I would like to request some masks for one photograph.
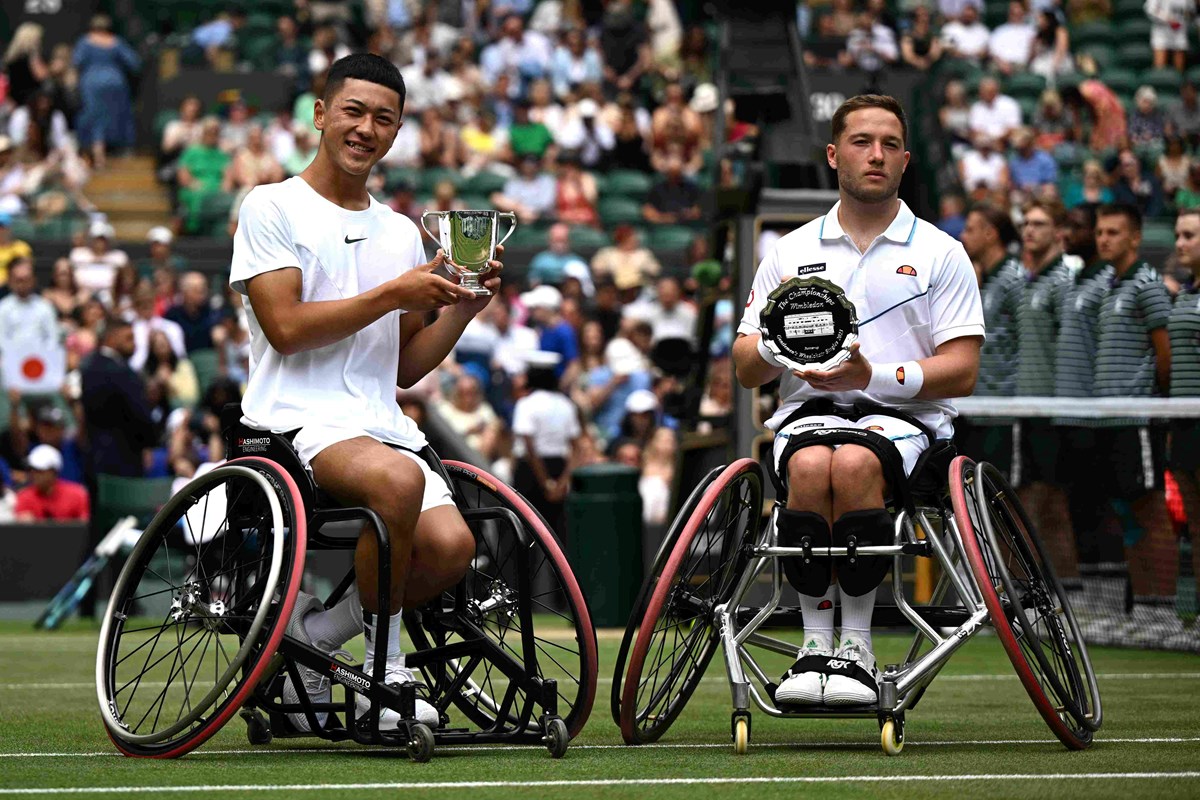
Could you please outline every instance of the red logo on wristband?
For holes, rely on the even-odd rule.
[[[899,384],[903,385],[905,382],[905,370],[903,366],[899,366],[896,371],[896,378]]]

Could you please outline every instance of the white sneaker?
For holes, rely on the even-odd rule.
[[[794,672],[790,669],[783,677],[775,692],[775,702],[799,705],[820,705],[823,701],[824,674],[814,671]],[[817,657],[828,658],[832,656],[832,648],[820,647],[816,640],[809,640],[798,652],[794,670],[806,657]]]
[[[853,642],[843,641],[829,665],[835,668],[842,666],[834,662],[848,662],[855,664],[867,673],[874,686],[844,674],[831,674],[826,677],[824,691],[824,704],[828,706],[857,705],[877,702],[878,672],[873,654],[864,647]]]
[[[324,604],[315,597],[303,592],[299,592],[295,601],[294,608],[285,631],[287,636],[310,645],[314,644],[303,625],[303,618],[309,614],[324,611]],[[329,678],[305,666],[296,665],[306,692],[313,703],[328,703],[331,697],[331,688]],[[286,704],[294,704],[299,702],[299,694],[289,675],[285,680],[281,700]],[[311,730],[307,716],[302,713],[288,713],[287,718],[298,731],[307,732]],[[328,712],[314,712],[320,726],[324,726],[328,716]]]
[[[416,721],[424,724],[433,729],[440,727],[440,716],[436,708],[418,696],[415,702],[415,713]],[[379,717],[379,729],[383,731],[397,729],[402,719],[400,713],[390,708],[381,707]],[[389,685],[398,685],[417,681],[412,671],[407,669],[393,669],[388,671],[384,682]],[[364,695],[356,693],[355,699],[357,719],[365,719],[370,710],[370,700]]]

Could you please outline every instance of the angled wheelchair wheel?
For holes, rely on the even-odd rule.
[[[623,681],[629,649],[646,609],[655,581],[651,579],[643,582],[634,603],[630,618],[621,641],[614,669],[610,703],[612,717],[615,724],[620,725],[620,709]],[[715,467],[695,487],[672,522],[671,526],[659,547],[650,574],[654,576],[660,575],[678,539],[708,488],[723,471],[725,467]]]
[[[989,463],[978,464],[961,455],[951,464],[950,487],[951,500],[963,547],[999,638],[1034,705],[1056,736],[1070,749],[1086,749],[1103,720],[1099,693],[1087,650],[1065,593],[1051,566],[1051,562],[1026,513],[1006,479]]]
[[[762,507],[762,471],[757,461],[742,459],[726,467],[705,490],[665,560],[648,579],[649,598],[638,625],[624,679],[619,715],[621,732],[627,744],[655,742],[673,723],[697,686],[718,645],[718,631],[713,627],[712,609],[729,598],[750,559],[746,547],[757,531]]]
[[[263,676],[285,630],[300,583],[306,548],[306,520],[296,483],[274,461],[253,457],[234,460],[198,477],[171,498],[146,528],[119,575],[103,619],[96,661],[97,695],[107,733],[119,750],[128,756],[168,758],[184,755],[212,736],[235,714]]]
[[[443,461],[461,510],[500,509],[513,513],[529,538],[525,548],[500,520],[468,522],[476,538],[477,554],[463,582],[443,595],[435,613],[408,614],[407,628],[418,650],[448,645],[462,640],[456,617],[479,629],[532,676],[557,681],[557,712],[572,739],[585,725],[594,703],[598,670],[596,636],[584,598],[556,536],[536,510],[521,495],[487,472],[466,463]],[[436,703],[448,701],[481,730],[514,731],[530,704],[536,711],[522,730],[540,734],[538,698],[531,698],[490,661],[472,665],[468,658],[422,668]],[[525,570],[530,583],[531,624],[526,627],[519,612],[520,570]]]

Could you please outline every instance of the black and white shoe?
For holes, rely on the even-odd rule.
[[[823,701],[823,695],[826,675],[822,671],[825,662],[833,655],[832,648],[821,647],[816,640],[809,640],[798,652],[797,660],[783,677],[775,691],[775,702],[782,704],[805,705],[820,705]]]
[[[869,704],[877,702],[879,674],[873,654],[864,647],[851,641],[843,641],[836,653],[827,663],[828,668],[824,690],[824,704],[828,706],[843,706]]]

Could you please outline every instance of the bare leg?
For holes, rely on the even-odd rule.
[[[454,585],[462,578],[475,554],[475,539],[455,505],[445,505],[428,509],[420,514],[416,529],[412,560],[403,602],[403,607],[412,608],[427,602]]]
[[[1167,510],[1164,491],[1155,489],[1132,502],[1134,513],[1144,533],[1142,539],[1129,549],[1129,559],[1134,591],[1135,595],[1148,595],[1160,597],[1175,597],[1178,568],[1178,557],[1173,530]]]
[[[832,522],[830,467],[834,454],[834,449],[823,446],[810,446],[799,450],[790,457],[787,468],[788,480],[787,508],[794,510],[814,512]]]
[[[832,508],[834,521],[847,512],[883,508],[886,485],[879,459],[871,450],[857,445],[844,445],[834,452],[831,467],[831,480],[833,497]]]

